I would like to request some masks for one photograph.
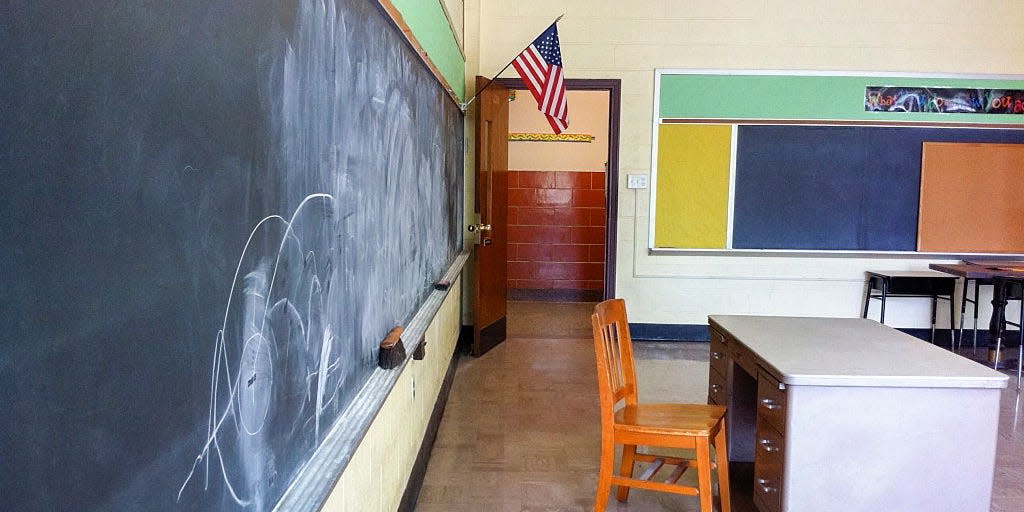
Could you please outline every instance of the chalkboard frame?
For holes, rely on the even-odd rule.
[[[658,144],[658,127],[664,123],[731,124],[736,138],[741,126],[774,125],[852,126],[939,128],[997,128],[1007,130],[1024,130],[1024,117],[988,114],[958,114],[914,113],[903,117],[891,112],[863,112],[863,85],[885,83],[892,85],[920,84],[932,86],[947,85],[974,87],[1001,87],[1014,88],[1024,85],[1024,75],[994,74],[943,74],[880,72],[660,68],[655,70],[652,125],[651,170],[647,252],[653,255],[809,256],[832,258],[888,257],[892,258],[923,259],[989,256],[997,257],[1020,256],[1016,254],[975,252],[954,254],[896,250],[866,250],[781,248],[749,249],[732,247],[736,172],[735,138],[731,164],[727,246],[723,248],[683,248],[661,247],[655,245]],[[720,98],[705,102],[702,95],[700,101],[709,105],[691,113],[686,111],[686,105],[698,104],[697,100],[672,103],[672,87],[664,87],[666,80],[676,76],[695,76],[709,78],[718,90],[736,90],[720,87],[732,80],[749,77],[761,80],[779,79],[782,83],[791,80],[803,87],[798,80],[806,78],[812,81],[838,80],[845,91],[859,90],[860,94],[852,98],[858,101],[831,107],[819,115],[795,101],[782,101],[776,110],[765,106],[764,97],[731,98],[737,101],[727,101]]]

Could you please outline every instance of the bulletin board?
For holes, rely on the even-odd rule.
[[[1014,177],[1007,155],[1024,147],[1024,77],[941,77],[904,75],[794,74],[759,72],[703,72],[659,71],[656,76],[656,111],[654,133],[651,249],[675,251],[800,251],[896,253],[1024,253],[1024,244],[995,232],[1008,226],[992,222],[981,232],[973,224],[935,234],[931,215],[950,211],[953,204],[967,218],[977,202],[985,202],[989,210],[1020,211],[1020,193],[992,195],[993,184]],[[974,161],[1006,168],[984,178],[949,169],[926,173],[923,164],[924,148],[935,144],[996,154],[975,155]],[[973,178],[972,184],[955,204],[946,197],[953,180]]]
[[[932,252],[965,252],[978,250],[995,253],[1024,253],[1024,144],[976,144],[928,142],[923,145],[921,188],[921,204],[918,228],[918,245],[922,250]]]

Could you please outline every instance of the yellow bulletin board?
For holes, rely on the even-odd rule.
[[[722,249],[727,247],[728,230],[730,169],[733,125],[699,124],[663,124],[658,127],[657,174],[657,185],[655,199],[655,216],[657,220],[654,231],[655,246],[667,248],[698,249]]]

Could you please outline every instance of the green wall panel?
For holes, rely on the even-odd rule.
[[[760,75],[738,73],[736,74],[661,74],[660,79],[659,118],[842,120],[893,122],[908,121],[942,123],[947,122],[995,124],[1024,124],[1024,116],[999,114],[869,112],[864,110],[865,86],[902,86],[1024,89],[1024,80],[871,76]]]
[[[416,39],[460,99],[465,100],[465,61],[439,0],[392,0],[393,5],[397,8]]]

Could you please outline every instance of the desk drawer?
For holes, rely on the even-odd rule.
[[[787,405],[786,392],[776,378],[763,371],[758,374],[757,408],[757,414],[759,418],[763,418],[779,432],[785,432],[786,407]]]
[[[717,371],[723,376],[728,375],[729,363],[729,353],[726,345],[724,335],[712,329],[711,333],[710,352],[710,364],[712,371]]]
[[[712,368],[709,373],[709,386],[708,393],[709,401],[715,404],[722,405],[728,404],[727,380],[724,375]]]
[[[776,512],[781,510],[783,482],[783,464],[785,449],[783,436],[770,425],[761,415],[757,420],[754,477],[754,498],[763,512]]]

